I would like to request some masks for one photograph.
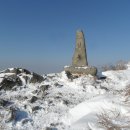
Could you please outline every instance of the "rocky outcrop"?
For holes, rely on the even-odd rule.
[[[31,74],[31,72],[26,69],[20,68],[9,68],[5,70],[0,73],[13,73],[17,75],[22,73],[27,74]]]
[[[14,74],[12,75],[11,75],[4,77],[1,83],[0,84],[0,91],[2,89],[6,90],[10,90],[11,89],[15,86],[22,86],[22,82],[20,78],[15,74]]]
[[[45,79],[40,75],[35,73],[31,73],[31,72],[25,69],[19,68],[10,68],[8,69],[7,69],[3,71],[0,72],[0,80],[1,78],[0,86],[0,90],[2,89],[6,90],[10,90],[15,86],[20,86],[25,85],[29,83],[40,83]]]
[[[40,83],[45,79],[43,77],[38,74],[37,74],[33,72],[32,75],[32,79],[31,77],[30,83]]]

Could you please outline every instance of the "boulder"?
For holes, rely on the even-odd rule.
[[[26,69],[18,68],[9,68],[5,70],[0,73],[13,73],[17,75],[23,73],[27,74],[31,74],[31,72]]]
[[[1,72],[4,73],[11,73],[20,74],[21,73],[19,69],[17,68],[9,68]]]
[[[0,100],[0,106],[4,107],[11,102],[1,99]]]
[[[40,75],[38,74],[33,72],[32,75],[32,79],[31,77],[30,83],[40,83],[45,79]]]
[[[26,75],[22,76],[22,77],[27,85],[28,82],[29,84],[30,78],[30,77]]]
[[[49,90],[47,89],[52,86],[48,85],[41,85],[40,88],[44,93],[45,90]]]
[[[21,69],[20,67],[21,73],[30,74],[32,73],[26,69]]]
[[[33,113],[34,112],[38,110],[42,108],[39,106],[34,106],[32,109]]]
[[[1,80],[2,79],[0,83],[0,90],[3,89],[7,90],[11,90],[14,86],[20,86],[30,83],[40,83],[45,79],[40,75],[35,73],[31,73],[31,72],[25,69],[19,68],[10,68],[8,69],[7,69],[3,71],[0,72],[1,76]]]
[[[45,127],[47,128],[43,129],[44,130],[59,130],[57,128]]]
[[[15,86],[22,86],[22,82],[18,76],[14,74],[13,75],[9,75],[9,76],[3,78],[2,82],[0,84],[0,91],[2,89],[6,90],[10,90]]]
[[[32,103],[36,102],[38,98],[35,96],[33,96],[30,101],[30,103]]]
[[[18,68],[14,68],[9,70],[11,71],[8,73],[15,73],[16,75],[21,73],[21,72]]]
[[[18,109],[19,108],[11,107],[10,106],[10,110],[9,113],[7,117],[8,118],[6,122],[10,122],[16,120],[16,113]]]
[[[54,84],[56,87],[62,87],[63,85],[57,82]]]

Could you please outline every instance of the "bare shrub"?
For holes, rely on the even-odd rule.
[[[125,90],[125,96],[129,96],[130,98],[130,84],[128,85],[127,86]]]
[[[114,70],[123,70],[127,69],[126,62],[125,62],[121,60],[119,61],[114,65],[106,65],[102,66],[103,71]]]
[[[6,130],[4,123],[2,121],[4,117],[5,116],[0,113],[0,130]]]
[[[130,128],[130,117],[128,117],[125,115],[121,115],[120,112],[119,112],[115,110],[116,111],[106,111],[108,112],[104,111],[103,113],[97,115],[98,119],[99,126],[106,129],[107,130],[121,130],[123,128]]]
[[[103,67],[102,65],[102,70],[105,71],[111,70],[115,70],[115,66],[113,65],[104,65]]]
[[[123,90],[122,94],[125,98],[125,102],[128,103],[130,103],[130,83],[129,86],[128,84],[124,90]]]
[[[121,60],[120,61],[119,60],[115,66],[115,69],[118,70],[123,70],[127,69],[126,62],[125,62]]]

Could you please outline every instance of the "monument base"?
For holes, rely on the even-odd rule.
[[[89,74],[93,76],[96,76],[97,72],[97,68],[95,67],[88,66],[80,67],[69,66],[65,66],[64,69],[66,72],[69,72],[73,75],[79,75],[77,76],[84,75],[89,75]]]

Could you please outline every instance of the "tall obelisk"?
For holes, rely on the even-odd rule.
[[[77,31],[76,34],[76,45],[74,55],[73,54],[72,66],[79,67],[88,66],[87,58],[86,49],[85,40],[84,36],[83,31]]]
[[[90,75],[96,76],[97,72],[97,68],[92,66],[88,66],[87,58],[86,49],[85,40],[84,36],[83,31],[77,31],[76,34],[76,45],[74,54],[72,60],[72,65],[70,66],[65,66],[64,69],[67,74],[68,72],[73,75],[76,76],[74,75],[78,76],[92,74]]]

